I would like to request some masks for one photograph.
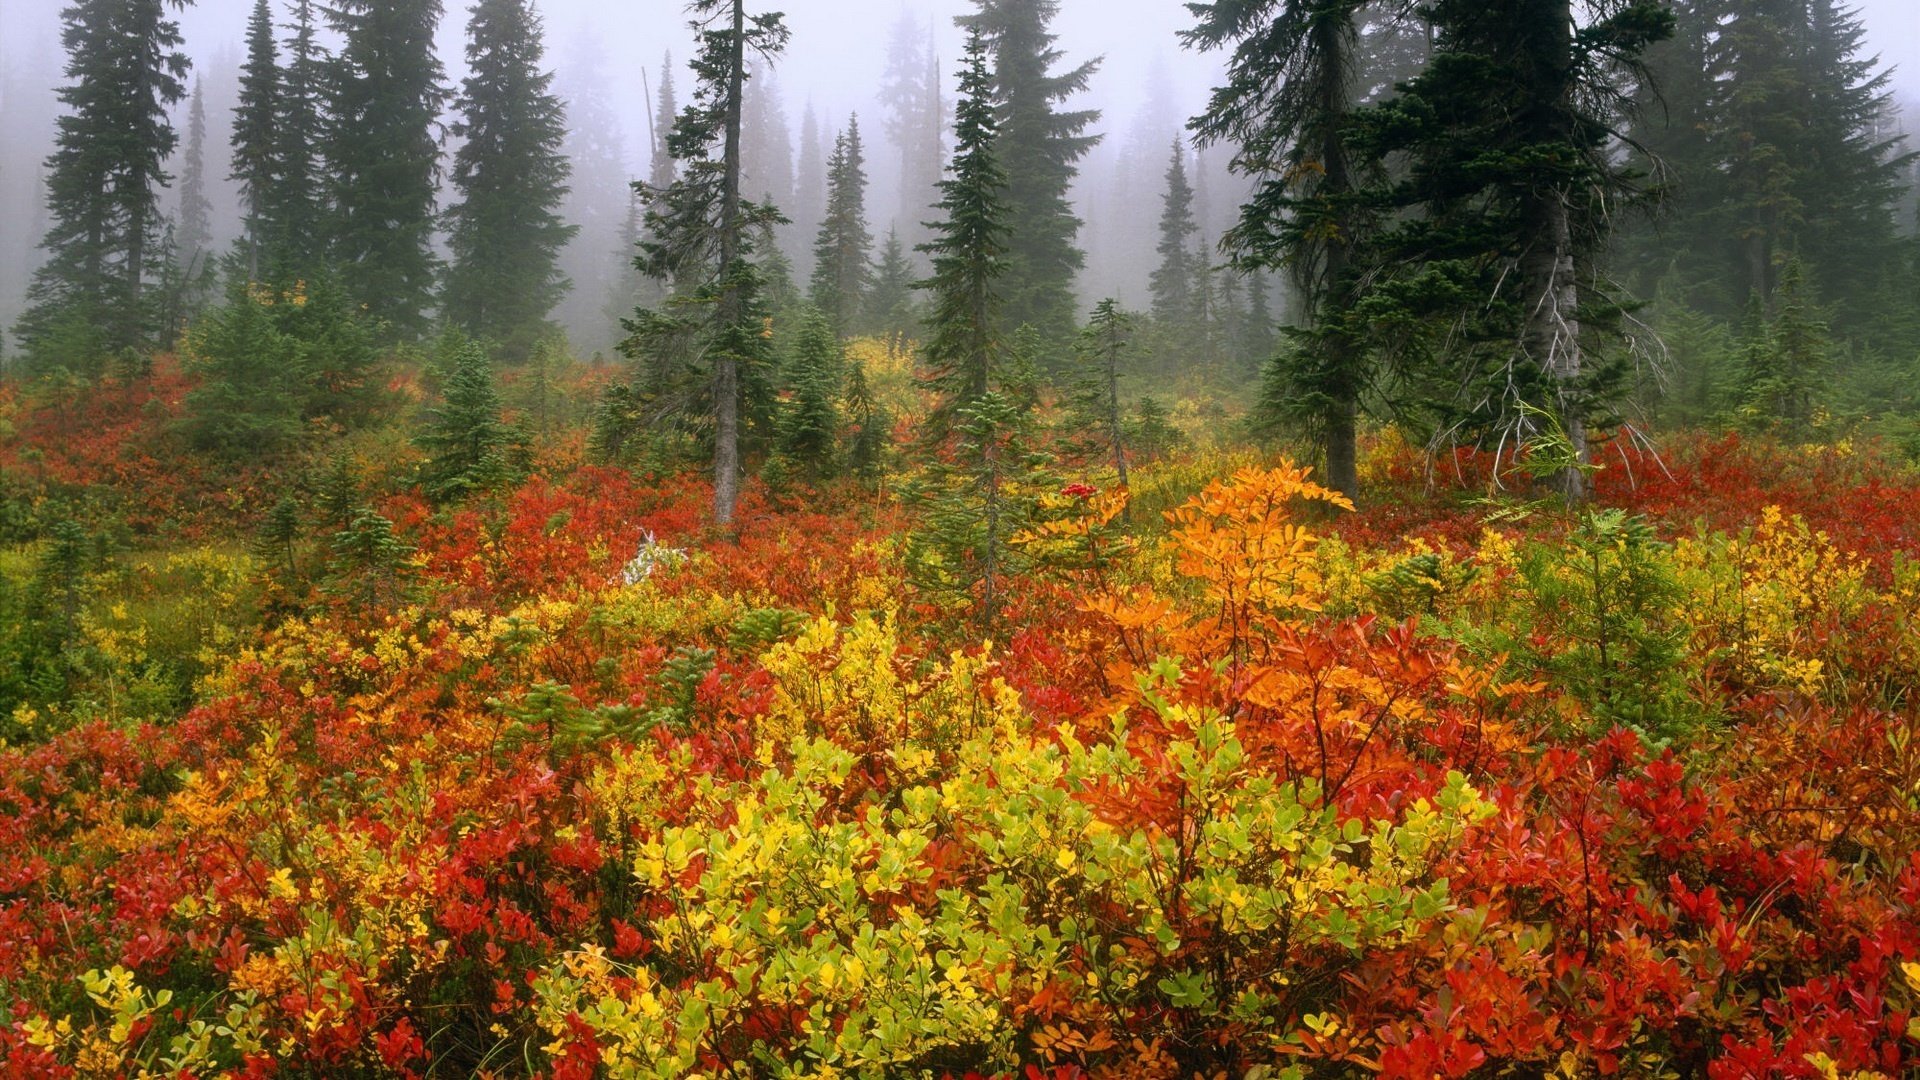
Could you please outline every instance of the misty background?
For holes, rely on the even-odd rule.
[[[784,11],[793,37],[784,55],[748,91],[769,136],[750,195],[770,195],[794,220],[781,243],[803,280],[811,262],[810,204],[823,197],[825,151],[857,113],[868,144],[868,215],[878,239],[896,226],[909,244],[925,238],[919,223],[933,216],[903,196],[901,149],[888,139],[885,80],[890,64],[938,60],[944,108],[953,108],[953,69],[963,37],[952,20],[972,7],[964,0],[790,0],[765,6]],[[1089,88],[1071,107],[1100,109],[1099,145],[1081,164],[1074,194],[1088,263],[1077,284],[1083,301],[1110,295],[1133,307],[1144,303],[1157,240],[1159,204],[1171,141],[1203,106],[1221,71],[1221,57],[1184,50],[1177,36],[1192,20],[1178,0],[1063,0],[1055,28],[1066,65],[1101,58]],[[609,299],[619,295],[618,275],[631,254],[621,241],[630,181],[645,176],[653,153],[651,120],[668,54],[683,105],[692,41],[680,2],[649,0],[614,7],[598,0],[546,0],[537,5],[546,23],[547,64],[568,107],[573,175],[565,213],[581,230],[561,261],[574,289],[553,314],[582,355],[609,350],[617,334]],[[11,327],[21,313],[46,226],[41,171],[52,144],[64,58],[58,39],[61,0],[0,0],[0,328]],[[226,173],[248,0],[200,0],[178,15],[207,111],[206,165],[215,250],[227,250],[240,233],[241,199]],[[1912,0],[1860,0],[1858,5],[1882,64],[1890,68],[1899,130],[1920,130],[1920,7]],[[1192,154],[1197,216],[1209,242],[1231,224],[1246,184],[1229,172],[1226,147]],[[451,87],[464,77],[465,4],[449,4],[438,27],[438,50]],[[188,100],[173,109],[176,129],[185,153]],[[179,192],[163,192],[162,207],[172,213]],[[284,27],[285,5],[276,4],[276,23]]]

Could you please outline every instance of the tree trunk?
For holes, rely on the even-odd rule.
[[[1585,469],[1591,459],[1578,385],[1584,365],[1577,310],[1578,288],[1568,206],[1558,192],[1550,192],[1541,198],[1534,217],[1536,227],[1522,265],[1529,306],[1523,341],[1523,353],[1547,374],[1555,390],[1555,410],[1578,465],[1564,469],[1557,482],[1569,501],[1582,502],[1589,496]]]
[[[1580,389],[1584,359],[1578,315],[1579,281],[1569,191],[1556,187],[1533,195],[1524,220],[1523,252],[1519,265],[1526,309],[1520,345],[1521,361],[1536,364],[1554,388],[1553,408],[1574,460],[1556,479],[1557,486],[1570,502],[1584,502],[1589,495],[1586,465],[1591,461]],[[1532,137],[1543,144],[1569,142],[1575,138],[1574,18],[1570,0],[1542,0],[1536,25],[1541,36],[1532,54],[1537,106],[1531,111]]]
[[[1344,136],[1345,118],[1350,110],[1354,36],[1350,10],[1338,18],[1322,16],[1313,28],[1313,49],[1320,58],[1320,122],[1318,154],[1324,173],[1320,186],[1321,198],[1345,198],[1353,192],[1353,178]],[[1331,384],[1322,388],[1332,400],[1322,421],[1327,484],[1350,499],[1358,499],[1357,452],[1359,398],[1359,379],[1355,370],[1362,358],[1352,341],[1343,336],[1320,338],[1322,346],[1333,350],[1328,366],[1332,372]],[[1336,234],[1326,240],[1321,262],[1320,296],[1312,311],[1317,324],[1324,325],[1329,314],[1349,311],[1355,299],[1348,277],[1354,228],[1350,221],[1340,220]]]
[[[745,36],[744,0],[732,0],[731,49],[725,126],[724,171],[720,227],[720,269],[722,288],[717,316],[722,327],[734,327],[741,319],[741,302],[733,278],[740,251],[742,105],[744,90],[744,58]],[[737,506],[740,477],[739,358],[729,347],[717,351],[714,376],[716,439],[714,459],[714,517],[718,526],[732,527]]]

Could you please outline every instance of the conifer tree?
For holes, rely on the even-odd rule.
[[[1201,143],[1233,142],[1237,160],[1257,177],[1256,190],[1224,241],[1237,267],[1247,270],[1291,268],[1309,309],[1311,346],[1286,353],[1293,390],[1280,398],[1303,427],[1321,437],[1329,485],[1352,498],[1358,492],[1357,447],[1359,400],[1368,378],[1368,356],[1349,318],[1359,298],[1359,277],[1353,264],[1353,247],[1364,227],[1354,195],[1359,179],[1347,120],[1356,96],[1357,21],[1371,0],[1218,0],[1193,7],[1199,22],[1183,36],[1190,45],[1210,49],[1233,46],[1226,80],[1194,127]]]
[[[865,299],[865,310],[861,330],[893,340],[900,340],[911,334],[916,323],[913,297],[917,275],[897,229],[890,228],[880,248],[880,254],[873,267],[871,284]]]
[[[28,309],[14,329],[27,351],[31,371],[68,370],[96,376],[107,355],[152,347],[160,319],[144,288],[158,267],[155,242],[159,234],[158,188],[169,180],[162,165],[178,143],[166,111],[184,98],[183,80],[189,68],[176,21],[168,17],[165,0],[77,0],[63,10],[61,40],[68,57],[65,74],[69,82],[57,94],[67,110],[57,121],[54,151],[46,162],[47,231],[40,244],[48,257],[34,274]]]
[[[211,204],[207,196],[205,160],[206,148],[206,119],[204,90],[201,80],[196,77],[189,101],[188,130],[179,177],[180,202],[175,233],[176,256],[191,293],[196,280],[204,280],[208,254],[211,247]]]
[[[791,392],[779,419],[778,453],[786,470],[816,484],[836,474],[840,422],[835,403],[840,394],[841,345],[826,315],[815,311],[802,316],[785,379]]]
[[[452,132],[466,140],[454,157],[453,182],[461,201],[448,212],[451,253],[444,302],[445,316],[474,334],[500,343],[509,359],[524,359],[535,341],[551,332],[548,316],[568,285],[557,264],[560,252],[579,228],[562,222],[558,210],[567,192],[568,163],[561,150],[566,134],[564,107],[551,90],[552,74],[541,69],[544,29],[529,0],[479,0],[472,10],[467,51],[470,71],[456,105],[461,115]]]
[[[985,396],[993,387],[995,358],[1001,344],[1001,306],[1006,274],[1011,211],[1006,200],[1007,179],[997,156],[997,126],[983,33],[977,28],[970,33],[960,76],[953,162],[940,186],[942,219],[929,225],[936,237],[920,248],[932,258],[932,276],[920,285],[931,295],[924,354],[935,387],[943,396],[929,427],[929,438],[941,438],[959,411]]]
[[[848,334],[862,309],[863,300],[872,280],[871,251],[872,241],[865,214],[866,172],[857,116],[850,119],[848,129],[837,137],[828,165],[827,208],[814,245],[815,260],[811,283],[811,300],[837,334]]]
[[[1063,71],[1054,70],[1062,55],[1049,28],[1060,7],[1057,0],[974,0],[977,12],[956,20],[964,27],[981,34],[993,56],[992,93],[997,109],[997,155],[1007,176],[1008,240],[1005,326],[1032,325],[1052,347],[1070,341],[1077,320],[1073,280],[1086,261],[1076,239],[1081,224],[1068,195],[1080,161],[1100,139],[1084,132],[1100,118],[1098,110],[1061,110],[1061,104],[1083,91],[1100,63],[1097,59]]]
[[[921,590],[971,609],[978,631],[991,635],[999,627],[1007,580],[1025,571],[1029,562],[1011,540],[1035,518],[1038,492],[1052,485],[1044,456],[1030,450],[1029,414],[997,390],[990,390],[956,410],[952,456],[936,458],[916,485],[905,493],[907,503],[920,511],[922,521],[909,540],[907,555],[908,576]]]
[[[321,276],[327,269],[327,198],[321,163],[326,137],[324,98],[331,59],[319,43],[314,0],[295,0],[291,33],[284,43],[286,61],[282,69],[278,106],[275,114],[274,159],[265,175],[270,177],[270,186],[260,205],[265,219],[261,240],[266,253],[259,268],[267,280],[286,287]]]
[[[190,445],[198,450],[238,460],[270,458],[291,446],[302,430],[301,376],[305,358],[300,343],[282,330],[267,302],[274,298],[237,284],[228,303],[205,318],[192,336],[186,355],[187,369],[199,377],[199,384],[187,393],[182,431]]]
[[[849,365],[843,399],[843,408],[850,426],[845,448],[845,459],[848,471],[870,489],[877,488],[885,470],[887,453],[890,447],[891,418],[872,390],[863,362],[856,359]]]
[[[397,336],[413,338],[426,328],[439,263],[431,248],[440,165],[435,125],[447,95],[432,42],[442,11],[441,0],[336,0],[325,10],[331,26],[345,38],[331,71],[326,160],[331,192],[330,244],[333,257],[354,297]]]
[[[1193,274],[1193,241],[1198,228],[1193,215],[1193,189],[1187,178],[1185,149],[1180,138],[1175,136],[1166,176],[1159,229],[1160,239],[1156,249],[1161,259],[1150,280],[1153,317],[1169,329],[1189,325],[1194,317]]]
[[[742,147],[742,188],[747,194],[776,206],[786,206],[792,202],[794,183],[794,166],[792,142],[780,88],[770,69],[760,70],[756,67],[746,84],[743,118]]]
[[[812,253],[809,242],[816,234],[825,214],[827,170],[826,160],[827,154],[814,106],[809,101],[803,112],[796,169],[795,194],[790,214],[793,242],[787,249],[790,258],[810,276]]]
[[[760,297],[762,278],[752,259],[755,238],[781,219],[777,209],[745,201],[740,187],[743,98],[750,54],[771,61],[785,45],[788,33],[778,13],[747,15],[743,0],[696,0],[689,6],[702,47],[692,67],[697,78],[692,101],[678,117],[668,143],[681,173],[665,191],[654,194],[642,259],[653,278],[680,284],[682,294],[660,311],[640,311],[628,325],[633,334],[621,347],[646,369],[643,386],[615,388],[623,413],[651,418],[688,417],[699,427],[711,426],[715,523],[730,527],[738,502],[744,428],[767,413],[766,372],[769,354]],[[626,440],[604,429],[596,438],[603,444]]]
[[[1598,272],[1610,225],[1632,201],[1632,174],[1618,161],[1609,138],[1627,106],[1620,91],[1647,47],[1672,32],[1672,15],[1661,0],[1624,0],[1582,23],[1569,0],[1440,0],[1428,8],[1438,39],[1430,68],[1374,113],[1382,134],[1372,151],[1383,156],[1405,152],[1412,162],[1407,179],[1394,187],[1390,206],[1423,211],[1419,218],[1402,218],[1385,239],[1377,263],[1421,279],[1405,298],[1456,323],[1465,319],[1486,347],[1454,350],[1445,379],[1469,390],[1453,423],[1530,439],[1563,440],[1569,461],[1556,480],[1571,501],[1587,496],[1588,423],[1617,389],[1620,367],[1590,353],[1603,334],[1610,301]]]
[[[885,133],[899,155],[900,206],[895,228],[905,228],[904,242],[910,247],[926,240],[922,222],[939,197],[938,186],[943,171],[943,133],[946,125],[942,99],[940,67],[930,27],[922,26],[910,11],[903,10],[893,29],[882,85],[887,108]]]
[[[654,115],[651,122],[652,139],[647,180],[648,186],[657,191],[664,191],[676,178],[677,168],[670,144],[670,138],[679,113],[673,74],[673,63],[671,53],[663,55],[660,81]]]
[[[433,411],[427,428],[414,440],[429,457],[420,468],[421,489],[436,502],[453,502],[496,488],[511,478],[510,451],[514,433],[501,418],[502,405],[487,350],[477,342],[468,340],[457,348],[445,387],[442,405]]]
[[[269,0],[256,0],[247,24],[246,60],[241,70],[238,102],[234,109],[230,146],[232,154],[230,178],[239,184],[244,207],[241,247],[245,262],[245,275],[248,281],[262,281],[263,255],[269,224],[268,202],[275,194],[281,150],[282,77]]]
[[[1117,301],[1107,298],[1096,305],[1082,337],[1081,351],[1087,365],[1075,395],[1077,419],[1090,443],[1105,450],[1114,465],[1119,487],[1126,488],[1129,484],[1127,449],[1119,389],[1123,358],[1131,343],[1133,332],[1133,318],[1119,308]]]

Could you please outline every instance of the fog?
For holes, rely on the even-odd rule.
[[[1088,92],[1076,105],[1101,109],[1102,145],[1084,162],[1078,192],[1089,266],[1079,285],[1083,296],[1115,295],[1130,303],[1141,300],[1153,242],[1151,230],[1168,143],[1186,118],[1199,110],[1219,70],[1219,57],[1185,51],[1176,35],[1192,18],[1176,0],[1063,0],[1055,28],[1067,62],[1103,59]],[[559,314],[585,349],[607,345],[603,279],[617,272],[622,179],[644,173],[649,152],[649,106],[667,52],[682,61],[691,49],[682,4],[657,0],[612,5],[594,0],[545,0],[549,64],[577,116],[608,115],[613,131],[589,133],[576,152],[605,160],[578,162],[571,214],[584,228],[565,262],[577,290]],[[897,223],[909,235],[915,230],[898,194],[898,161],[880,134],[880,86],[891,43],[903,25],[930,32],[943,65],[944,91],[951,106],[953,64],[961,42],[952,17],[972,8],[965,0],[789,0],[784,6],[793,41],[762,88],[778,93],[795,160],[804,158],[800,128],[809,107],[827,141],[856,112],[868,118],[872,188],[867,205],[877,234]],[[44,223],[37,173],[49,150],[62,58],[58,43],[59,0],[0,0],[0,284],[0,327],[18,315]],[[196,76],[205,81],[209,122],[207,163],[217,242],[230,242],[237,232],[238,200],[224,177],[229,118],[248,5],[244,0],[204,0],[179,15]],[[1860,5],[1878,52],[1895,68],[1895,93],[1903,100],[1920,101],[1920,9],[1913,0],[1864,0]],[[1196,161],[1204,229],[1214,235],[1230,221],[1239,190],[1221,152]],[[465,7],[451,6],[440,24],[440,53],[453,86],[461,76]],[[789,244],[804,262],[804,240]],[[184,102],[175,121],[184,134]]]

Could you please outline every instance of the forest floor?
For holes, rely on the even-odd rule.
[[[61,577],[48,540],[0,554],[0,576],[63,626],[71,693],[0,720],[0,1073],[9,1076],[912,1076],[1123,1077],[1448,1076],[1905,1077],[1920,1071],[1920,473],[1871,446],[1792,447],[1699,435],[1603,452],[1595,507],[1575,510],[1494,483],[1487,461],[1467,452],[1437,463],[1386,437],[1368,450],[1361,507],[1349,512],[1288,462],[1226,447],[1140,463],[1129,493],[1088,482],[1045,493],[1050,521],[1016,540],[1024,561],[995,624],[909,580],[903,555],[913,521],[886,493],[750,491],[734,536],[709,529],[703,479],[593,467],[563,438],[517,488],[448,512],[399,487],[377,497],[391,543],[362,564],[318,522],[278,549],[250,539],[278,491],[272,474],[183,467],[157,434],[179,394],[165,376],[76,406],[0,398],[0,457],[21,522],[57,501],[117,522],[117,554]],[[352,448],[378,463],[389,435]]]

